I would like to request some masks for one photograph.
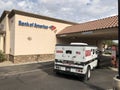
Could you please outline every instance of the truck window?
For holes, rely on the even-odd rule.
[[[95,54],[96,52],[96,50],[95,49],[91,49],[92,54]]]
[[[72,51],[70,50],[66,50],[66,54],[72,54]]]
[[[93,54],[95,54],[95,49],[93,49]]]

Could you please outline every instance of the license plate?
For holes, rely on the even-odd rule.
[[[66,71],[70,71],[70,68],[66,67]]]

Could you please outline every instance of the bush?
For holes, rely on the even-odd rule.
[[[111,52],[107,51],[105,52],[104,53],[104,54],[108,54],[111,55]]]
[[[1,50],[0,52],[0,62],[2,62],[6,60],[5,55]]]
[[[112,50],[110,49],[106,49],[104,52],[104,54],[110,54],[111,55],[112,54]]]

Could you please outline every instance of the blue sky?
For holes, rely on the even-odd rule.
[[[75,22],[80,22],[78,23],[85,22],[102,18],[117,15],[118,13],[118,0],[0,0],[0,13],[1,15],[4,10],[9,10],[16,9],[25,11],[38,14],[47,16],[51,17],[65,20]]]

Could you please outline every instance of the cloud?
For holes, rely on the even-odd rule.
[[[98,19],[110,16],[117,15],[118,13],[118,5],[117,7],[118,0],[1,0],[0,5],[0,14],[1,12],[1,15],[4,10],[5,9],[9,10],[14,9],[16,9],[25,11],[42,15],[49,16],[55,18],[61,19],[69,21],[78,22],[84,22],[86,21]]]
[[[26,3],[25,1],[22,1],[18,3],[18,6],[23,7],[27,4]]]
[[[5,1],[7,2],[3,1],[0,1],[0,9],[9,8],[10,8],[10,6],[14,3],[11,1]],[[6,8],[6,6],[7,6],[7,7]]]

